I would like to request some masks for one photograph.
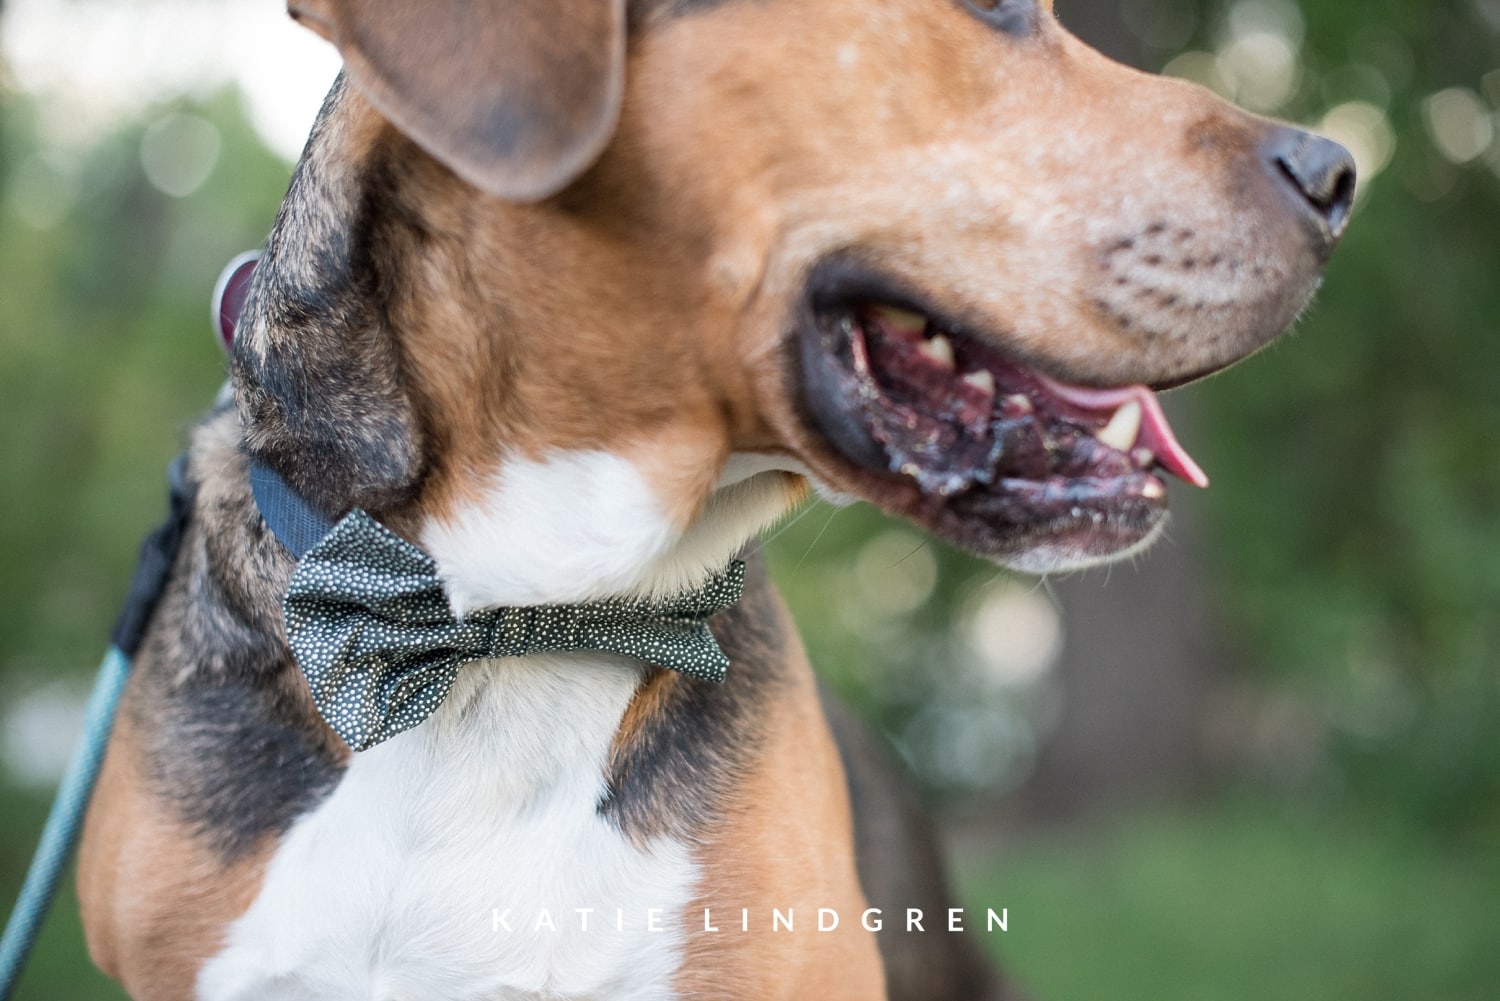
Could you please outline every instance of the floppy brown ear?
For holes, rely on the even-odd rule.
[[[512,201],[540,200],[561,191],[594,162],[610,140],[618,120],[624,85],[626,21],[623,0],[288,0],[291,15],[335,44],[344,58],[348,75],[375,107],[408,136],[460,176],[481,189]]]

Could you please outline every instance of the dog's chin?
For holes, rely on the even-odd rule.
[[[959,326],[889,282],[856,266],[815,270],[789,342],[801,422],[813,433],[808,463],[832,490],[861,497],[959,546],[1023,572],[1046,573],[1109,562],[1142,551],[1162,533],[1167,511],[1166,474],[1206,486],[1206,477],[1176,441],[1153,393],[1145,385],[1093,389],[1060,381],[994,347],[1002,339]]]

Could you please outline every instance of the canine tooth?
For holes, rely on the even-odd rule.
[[[872,316],[885,326],[896,332],[919,335],[925,330],[927,323],[926,317],[914,312],[890,306],[873,306],[870,311]]]
[[[1157,480],[1153,478],[1148,480],[1141,488],[1141,495],[1144,499],[1151,500],[1159,500],[1166,496],[1166,488]]]
[[[975,372],[968,373],[963,376],[963,381],[967,384],[984,392],[988,395],[993,396],[997,390],[993,374],[987,370],[980,370]]]
[[[1137,400],[1130,400],[1119,407],[1104,428],[1095,435],[1098,441],[1111,448],[1121,452],[1128,452],[1135,443],[1140,431],[1142,420],[1142,408]]]
[[[952,369],[955,364],[955,358],[952,346],[946,337],[939,335],[921,343],[918,348],[922,354],[946,368]]]
[[[1034,411],[1034,406],[1030,398],[1023,394],[1018,393],[1009,395],[1005,398],[1005,402],[1021,413],[1030,413]]]

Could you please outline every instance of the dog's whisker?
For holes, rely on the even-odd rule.
[[[752,555],[758,555],[777,539],[792,528],[805,517],[819,506],[814,500],[802,505],[801,509],[791,516],[781,525],[768,535],[762,536],[748,552]]]
[[[836,507],[830,507],[830,513],[825,523],[810,543],[800,559],[788,576],[795,576],[808,557],[826,532],[834,517],[843,509]]]
[[[919,543],[914,547],[904,556],[888,565],[886,569],[891,569],[904,563],[929,545],[931,541],[930,537],[923,537]]]

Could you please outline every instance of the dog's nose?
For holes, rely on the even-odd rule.
[[[1354,197],[1356,173],[1353,157],[1345,147],[1334,141],[1297,129],[1283,126],[1275,129],[1262,146],[1262,160],[1274,179],[1287,186],[1299,205],[1330,246],[1342,236],[1347,224]]]

